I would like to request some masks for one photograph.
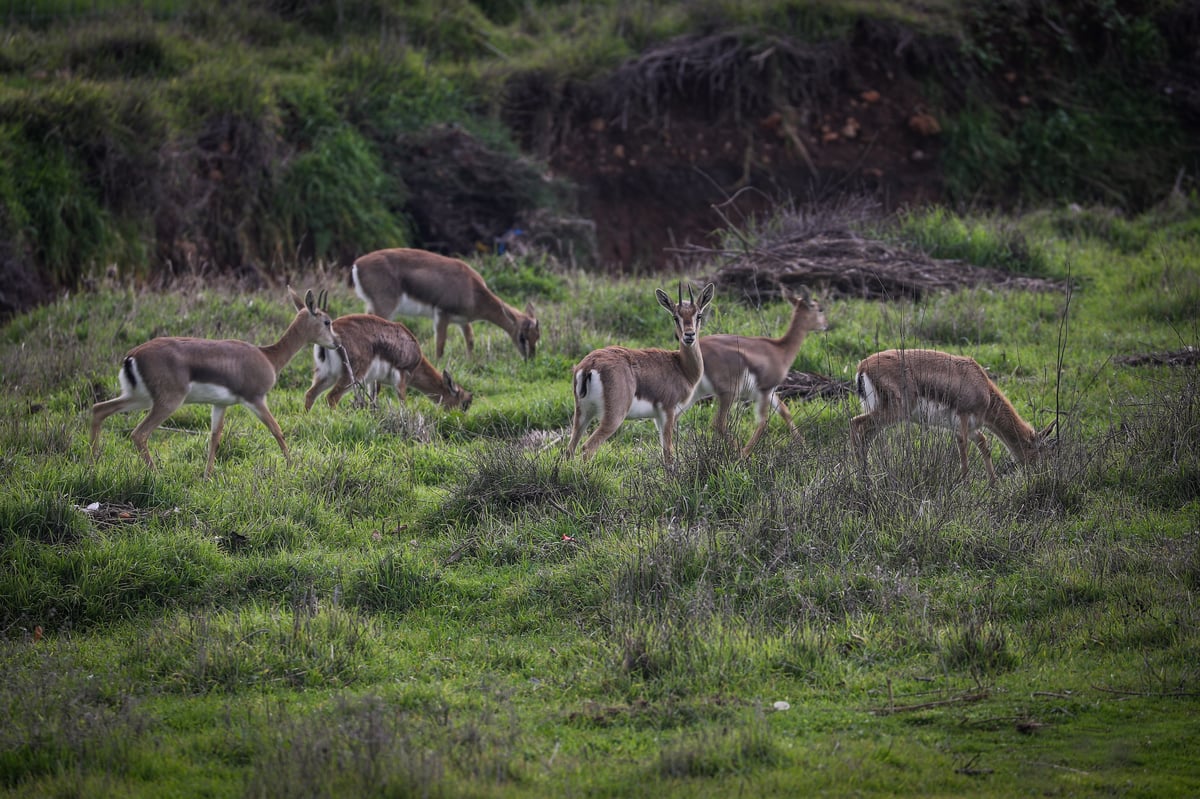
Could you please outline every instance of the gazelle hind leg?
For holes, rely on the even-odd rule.
[[[752,449],[765,433],[768,427],[773,403],[773,394],[760,394],[756,400],[755,405],[756,427],[754,432],[741,451],[741,457],[748,457]],[[794,427],[791,423],[790,416],[786,416],[789,426],[794,431]]]
[[[135,410],[143,410],[152,406],[152,402],[147,398],[135,395],[123,395],[116,398],[93,405],[90,441],[93,457],[98,456],[99,444],[99,437],[103,423],[110,415]]]
[[[158,401],[153,404],[147,416],[134,429],[131,436],[137,450],[147,465],[155,467],[148,448],[148,440],[152,432],[159,426],[183,404],[183,397],[167,400],[160,397]]]
[[[616,432],[624,421],[623,417],[615,420],[615,422],[606,416],[602,416],[599,425],[583,444],[582,456],[584,460],[590,459],[601,445]]]

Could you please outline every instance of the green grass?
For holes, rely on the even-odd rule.
[[[859,358],[885,346],[934,346],[975,356],[1034,425],[1062,413],[1057,455],[1028,472],[996,453],[1000,484],[990,489],[973,451],[971,480],[957,481],[957,452],[947,434],[897,427],[873,449],[866,476],[851,466],[846,434],[855,401],[791,402],[804,442],[790,443],[779,420],[745,462],[710,434],[711,406],[689,409],[677,434],[677,465],[664,469],[653,424],[630,421],[587,464],[561,459],[570,418],[569,367],[590,348],[610,343],[670,347],[670,322],[652,298],[662,279],[605,279],[524,262],[506,278],[505,299],[536,302],[545,332],[536,361],[523,363],[502,331],[481,322],[473,360],[454,332],[445,361],[477,398],[468,414],[442,412],[423,397],[303,412],[309,353],[287,366],[269,400],[294,454],[290,467],[263,426],[246,411],[231,410],[213,478],[205,481],[208,409],[183,408],[150,441],[160,469],[147,473],[127,437],[138,415],[110,417],[94,462],[86,445],[90,404],[114,395],[121,354],[154,334],[218,335],[272,342],[292,315],[282,287],[248,292],[211,284],[160,294],[109,284],[16,318],[0,330],[1,422],[0,577],[0,793],[7,796],[655,795],[1024,795],[1042,793],[1186,796],[1200,789],[1197,714],[1200,564],[1200,384],[1195,370],[1119,366],[1113,356],[1197,345],[1195,212],[1112,221],[1099,211],[976,220],[938,211],[911,215],[897,236],[930,249],[967,245],[961,255],[998,265],[1018,240],[1037,271],[1072,277],[1071,296],[967,291],[888,305],[835,297],[824,303],[832,327],[806,341],[795,367],[849,379]],[[752,309],[718,295],[707,332],[778,333],[787,323],[783,302]],[[329,281],[335,313],[359,310],[348,287]],[[733,414],[744,437],[752,413]],[[428,322],[412,325],[428,345]]]

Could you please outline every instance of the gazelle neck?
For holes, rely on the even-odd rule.
[[[699,336],[697,335],[692,344],[687,345],[680,341],[679,346],[679,358],[683,374],[692,384],[699,383],[703,375],[704,365],[701,349],[699,343]]]
[[[988,427],[1000,440],[1015,460],[1025,463],[1035,456],[1037,447],[1037,431],[1023,419],[1009,403],[1004,403],[994,403],[991,409]]]
[[[272,366],[277,376],[292,358],[296,356],[309,342],[302,334],[299,329],[302,322],[302,317],[299,313],[280,338],[273,344],[259,347]]]

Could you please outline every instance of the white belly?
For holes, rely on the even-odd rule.
[[[758,386],[756,378],[747,370],[743,370],[737,382],[734,400],[751,402],[756,400],[758,395]],[[716,387],[706,372],[701,379],[688,405],[706,398],[717,396]]]
[[[960,414],[950,405],[927,399],[921,398],[910,408],[910,417],[912,421],[923,424],[957,430],[960,423]],[[968,415],[967,420],[968,429],[974,431],[978,426],[977,420],[974,416]]]
[[[653,418],[658,417],[661,413],[657,405],[641,398],[635,397],[630,406],[626,418],[638,419]]]
[[[358,380],[368,386],[377,384],[394,385],[399,377],[399,372],[389,362],[377,357],[372,359],[365,375],[357,376]]]
[[[407,294],[402,294],[392,315],[419,316],[433,318],[437,310],[434,306],[419,301]]]
[[[194,382],[189,384],[185,403],[193,403],[226,406],[238,404],[241,400],[224,386],[208,383]]]
[[[467,317],[452,314],[433,305],[421,301],[407,294],[402,294],[393,313],[393,316],[418,316],[432,318],[436,321],[440,318],[447,319],[449,323],[462,325],[470,321]]]

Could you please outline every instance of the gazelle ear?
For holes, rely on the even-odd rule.
[[[531,318],[535,317],[535,309],[534,305],[532,301],[528,301],[525,310],[525,314]]]
[[[301,299],[290,285],[288,285],[287,290],[294,305],[297,310],[303,310],[305,306]]]
[[[659,304],[671,313],[674,314],[676,305],[670,300],[669,296],[660,288],[655,290],[655,293]]]
[[[715,285],[711,282],[702,290],[698,306],[702,309],[706,307],[711,301],[715,293]]]
[[[453,394],[456,390],[452,377],[448,370],[443,369],[443,381],[447,389]]]
[[[306,291],[304,302],[304,305],[308,310],[311,313],[315,314],[317,310],[314,295],[311,289]]]
[[[1054,418],[1038,435],[1039,439],[1047,440],[1057,431],[1058,419]]]

